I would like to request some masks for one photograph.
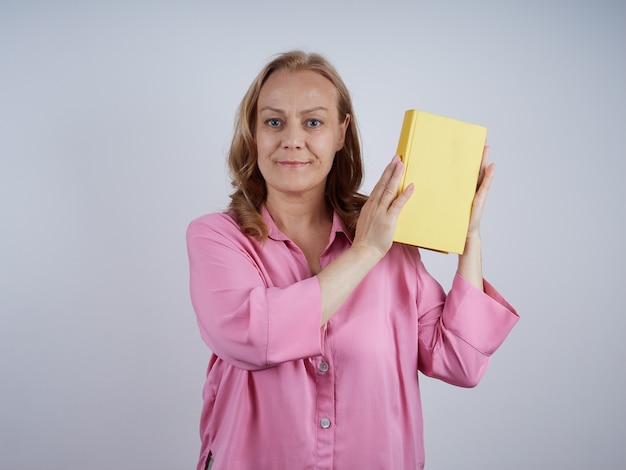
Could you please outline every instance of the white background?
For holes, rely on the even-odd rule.
[[[200,339],[189,299],[185,228],[193,217],[225,208],[230,190],[225,161],[236,107],[252,79],[274,54],[296,47],[325,54],[336,65],[352,92],[363,140],[368,192],[395,151],[404,109],[415,108],[487,125],[496,173],[483,224],[485,274],[521,314],[521,320],[494,358],[485,379],[475,390],[458,389],[426,378],[423,382],[428,469],[622,469],[626,467],[626,344],[625,273],[626,81],[626,6],[624,1],[276,1],[1,1],[0,11],[0,470],[153,470],[194,468],[199,448],[198,423],[208,350]],[[426,253],[426,265],[445,287],[451,282],[456,257]]]

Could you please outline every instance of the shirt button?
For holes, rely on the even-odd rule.
[[[320,426],[324,429],[330,428],[331,422],[330,420],[326,418],[322,418],[320,422]]]
[[[319,370],[322,372],[327,372],[329,369],[329,364],[326,362],[324,361],[319,364]]]

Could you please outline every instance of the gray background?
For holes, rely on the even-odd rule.
[[[483,382],[474,390],[459,389],[428,379],[423,380],[428,469],[626,469],[625,307],[619,296],[626,286],[625,260],[626,7],[624,1],[404,1],[231,2],[171,1],[2,1],[0,5],[0,464],[1,470],[193,469],[199,448],[198,422],[208,350],[201,342],[188,296],[185,228],[191,218],[224,208],[230,190],[224,162],[237,104],[260,67],[274,54],[295,47],[325,53],[338,68],[352,92],[361,129],[368,175],[364,190],[368,192],[395,151],[404,109],[416,108],[486,125],[497,169],[483,224],[485,274],[518,309],[522,319],[495,357]],[[457,257],[425,253],[427,267],[446,287],[451,281]]]

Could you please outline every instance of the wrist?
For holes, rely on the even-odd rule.
[[[480,232],[476,231],[474,232],[468,232],[466,239],[465,245],[466,249],[471,246],[480,246],[481,244],[481,239]]]
[[[383,257],[385,253],[378,249],[372,246],[361,244],[353,244],[349,250],[358,261],[364,262],[368,264],[376,264]]]

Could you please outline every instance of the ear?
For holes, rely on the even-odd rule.
[[[336,151],[338,151],[342,149],[344,145],[345,141],[345,137],[349,126],[351,116],[349,115],[351,114],[346,114],[344,121],[339,125],[340,127],[340,136],[337,145]]]

